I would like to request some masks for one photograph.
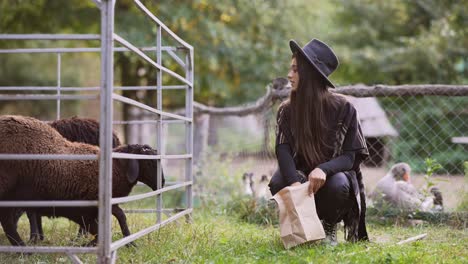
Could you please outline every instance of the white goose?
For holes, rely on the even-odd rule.
[[[258,199],[263,199],[268,200],[272,197],[268,186],[270,179],[267,175],[263,174],[261,177],[260,181],[258,183],[255,187],[255,197]]]
[[[242,177],[243,187],[243,194],[258,199],[263,199],[268,200],[272,197],[268,186],[270,179],[267,175],[263,174],[260,179],[261,180],[256,180],[254,175],[255,174],[246,172],[247,173],[244,173]]]
[[[377,203],[381,202],[384,200],[391,204],[396,206],[401,209],[414,211],[417,210],[428,211],[434,206],[434,197],[429,197],[425,198],[410,182],[410,177],[411,167],[406,163],[396,163],[382,179],[380,179],[374,191],[371,195],[371,198]]]
[[[248,172],[244,173],[242,177],[243,187],[243,194],[249,196],[254,196],[254,188],[253,173],[246,173]]]

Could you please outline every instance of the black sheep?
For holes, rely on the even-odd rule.
[[[30,160],[26,161],[20,160],[1,160],[0,165],[0,200],[11,200],[11,198],[22,200],[97,200],[98,190],[99,163],[95,160]],[[50,126],[34,118],[18,116],[0,116],[0,153],[35,154],[94,154],[99,155],[99,148],[88,144],[69,142]],[[113,197],[123,197],[128,195],[135,184],[139,181],[143,182],[154,190],[157,190],[157,160],[150,160],[113,159],[113,178],[112,189]],[[0,221],[8,238],[13,245],[25,245],[16,230],[15,213],[16,208],[2,208],[4,213],[0,214]],[[148,155],[156,155],[157,151],[146,145],[131,145],[117,147],[114,152]],[[88,209],[85,219],[90,223],[97,222],[97,211],[91,213]],[[97,230],[91,228],[90,232],[97,236]],[[82,208],[74,208],[76,212]]]
[[[75,142],[79,142],[99,146],[99,124],[96,120],[87,118],[79,118],[75,116],[71,118],[65,119],[56,120],[49,124],[52,127],[56,130],[65,138],[70,141]],[[121,143],[114,131],[113,135],[112,146],[114,148],[121,145]]]

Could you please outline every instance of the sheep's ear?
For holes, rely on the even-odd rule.
[[[127,179],[129,183],[133,183],[137,181],[139,174],[139,162],[138,160],[130,159],[129,160],[127,171]]]

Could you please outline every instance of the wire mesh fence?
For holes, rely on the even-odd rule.
[[[370,87],[359,85],[351,87],[340,87],[332,92],[344,94],[357,110],[370,155],[362,166],[367,194],[371,193],[378,180],[383,177],[391,166],[398,162],[409,162],[414,174],[413,183],[421,188],[426,184],[423,176],[426,172],[426,158],[434,159],[443,166],[436,173],[436,183],[444,193],[447,204],[447,210],[453,210],[459,205],[459,194],[467,191],[463,184],[463,176],[468,158],[467,134],[468,130],[468,86],[454,86],[438,85],[387,87]],[[287,99],[289,90],[284,81],[279,87],[276,79],[267,89],[266,95],[260,98],[256,102],[235,107],[215,108],[195,103],[194,157],[196,186],[194,203],[210,203],[217,197],[218,201],[228,201],[238,194],[244,194],[269,197],[268,180],[278,168],[275,151],[276,114],[281,101]],[[243,179],[250,174],[253,178],[253,188]]]
[[[415,172],[424,172],[424,159],[431,158],[437,160],[443,167],[438,174],[461,175],[465,172],[463,162],[468,160],[467,148],[468,124],[468,99],[466,89],[448,86],[429,86],[424,87],[418,86],[392,87],[388,90],[376,88],[370,91],[369,87],[357,86],[358,89],[347,87],[339,88],[333,91],[340,94],[344,94],[357,110],[370,155],[363,165],[370,167],[387,167],[396,162],[406,162],[410,164]],[[276,112],[279,105],[278,101],[259,108],[245,115],[238,114],[252,105],[241,106],[235,111],[230,108],[224,112],[220,109],[203,109],[199,112],[196,137],[195,156],[202,155],[208,150],[225,156],[230,155],[239,159],[255,156],[261,159],[274,159],[275,122]]]

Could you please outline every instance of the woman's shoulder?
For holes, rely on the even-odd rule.
[[[290,103],[289,100],[290,99],[283,101],[278,108],[277,115],[277,122],[280,123],[284,121],[285,120],[289,120]]]
[[[285,100],[280,103],[279,107],[280,109],[285,107],[289,107],[290,103],[290,99],[289,98]]]
[[[290,100],[288,99],[282,102],[281,103],[278,108],[278,113],[283,113],[281,112],[289,111],[290,107]]]
[[[355,108],[351,101],[349,96],[344,95],[340,94],[334,94],[334,95],[340,106],[341,107],[343,107],[349,110],[354,109],[355,111]]]
[[[343,95],[334,93],[333,96],[334,101],[333,106],[335,111],[339,113],[339,116],[353,115],[356,111],[355,107],[354,106],[350,100],[348,98],[350,97]]]

